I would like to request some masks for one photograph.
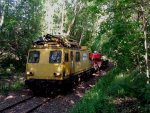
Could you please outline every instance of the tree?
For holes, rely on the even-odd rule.
[[[27,51],[31,44],[33,39],[41,35],[42,34],[42,30],[43,10],[41,10],[43,6],[43,0],[42,1],[28,0],[27,1],[21,0],[19,1],[9,0],[3,1],[3,6],[2,12],[4,12],[4,19],[2,27],[1,26],[0,37],[1,42],[0,46],[1,60],[2,58],[13,59],[15,60],[19,63],[15,63],[18,65],[25,64],[19,62],[25,62],[26,60]],[[7,66],[7,63],[6,62],[2,64],[6,66]]]
[[[144,37],[143,35],[144,39],[144,43],[145,51],[145,57],[146,71],[147,80],[147,84],[149,84],[149,71],[150,73],[149,66],[148,51],[148,39],[147,41],[148,38],[147,33],[148,35],[147,23],[148,19],[147,14],[147,6],[146,8],[145,4],[150,2],[142,0],[140,2],[140,6],[141,10],[140,11],[141,15],[140,15],[142,19],[142,24]]]

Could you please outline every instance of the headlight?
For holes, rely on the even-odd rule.
[[[62,74],[60,73],[56,73],[57,76],[60,76]]]
[[[54,76],[58,77],[61,76],[61,73],[57,72],[58,73],[54,73]]]
[[[34,72],[26,72],[27,75],[31,75],[32,77],[33,73]]]
[[[29,73],[31,72],[26,72],[27,75],[31,74]]]

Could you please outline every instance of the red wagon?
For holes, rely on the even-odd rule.
[[[93,67],[95,70],[96,71],[98,71],[100,69],[101,65],[101,59],[102,55],[100,53],[94,52],[95,53],[91,53],[90,56],[90,57],[92,61]]]

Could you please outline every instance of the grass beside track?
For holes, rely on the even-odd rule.
[[[16,80],[12,82],[9,83],[9,82],[0,83],[0,94],[6,94],[11,91],[16,91],[22,89],[24,86],[25,88],[24,82],[18,79],[19,80]]]
[[[135,112],[140,113],[145,113],[150,112],[150,106],[149,101],[145,101],[144,98],[145,91],[143,92],[142,93],[143,89],[142,89],[145,85],[145,78],[141,75],[135,72],[131,73],[121,73],[121,71],[117,69],[114,69],[109,72],[103,77],[99,80],[95,86],[95,87],[85,94],[85,95],[73,108],[68,111],[71,113],[131,113]],[[150,94],[149,89],[146,89],[146,96]],[[140,98],[141,94],[143,94],[142,97],[141,96]],[[146,100],[149,98],[147,96]],[[143,81],[144,82],[139,82],[139,81]]]
[[[112,112],[116,113],[115,110],[114,106],[115,105],[111,104],[112,99],[111,96],[110,96],[106,93],[109,85],[113,78],[114,80],[114,77],[113,77],[111,72],[109,72],[109,73],[100,79],[95,86],[95,87],[85,94],[85,95],[79,103],[77,103],[77,104],[74,108],[69,111],[71,113],[98,113],[105,112],[105,113],[109,112],[114,113]]]

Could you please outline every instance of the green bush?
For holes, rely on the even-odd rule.
[[[109,86],[108,91],[109,94],[115,96],[120,97],[129,96],[133,96],[138,97],[135,95],[139,95],[140,94],[140,90],[142,90],[145,86],[146,80],[145,76],[142,75],[135,71],[136,72],[121,73],[117,75],[116,76],[115,78]]]
[[[117,107],[113,101],[116,98],[121,98],[130,97],[137,98],[138,102],[140,102],[140,104],[141,105],[137,104],[134,106],[137,111],[140,110],[143,112],[146,111],[146,112],[150,110],[147,106],[150,106],[148,103],[150,102],[150,85],[146,85],[145,87],[146,81],[146,77],[137,71],[123,73],[118,69],[116,68],[111,71],[106,74],[108,75],[106,75],[98,81],[94,88],[92,89],[87,93],[85,95],[82,99],[74,108],[69,111],[72,113],[114,113],[112,112],[117,113]],[[122,108],[122,111],[128,111],[130,106],[126,106],[128,107]]]
[[[141,93],[143,93],[143,98],[144,96],[143,101],[145,101],[146,103],[150,103],[150,84],[147,84],[143,90],[141,90]]]
[[[90,90],[91,91],[86,94],[85,95],[81,101],[71,110],[69,111],[72,113],[116,113],[115,107],[112,103],[112,97],[107,94],[107,90],[110,84],[113,80],[115,78],[114,73],[116,73],[119,71],[115,69],[111,71],[108,74],[98,81],[98,82],[94,88]]]
[[[15,81],[11,83],[6,83],[0,84],[0,93],[4,94],[10,91],[16,91],[22,89],[24,86],[24,82],[23,82],[19,80]]]

